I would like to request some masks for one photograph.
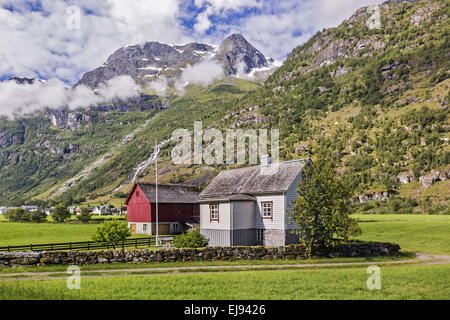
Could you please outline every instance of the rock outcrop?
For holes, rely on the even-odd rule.
[[[419,177],[419,181],[422,185],[423,187],[428,188],[432,187],[434,183],[439,182],[437,181],[442,181],[446,180],[450,178],[450,169],[439,170],[432,170],[429,174]]]

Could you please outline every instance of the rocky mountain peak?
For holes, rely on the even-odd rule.
[[[241,71],[248,73],[255,68],[267,67],[268,63],[264,55],[252,45],[240,34],[234,33],[225,39],[219,48],[218,52],[216,57],[224,62],[224,66],[226,74],[235,74]]]
[[[187,64],[194,65],[202,61],[211,59],[218,62],[223,65],[225,75],[232,75],[241,72],[249,73],[252,69],[256,68],[267,67],[268,63],[263,54],[253,46],[240,34],[233,34],[225,39],[218,49],[216,46],[202,43],[194,42],[181,45],[175,45],[156,42],[147,42],[140,44],[126,46],[115,51],[112,55],[108,57],[107,61],[99,67],[84,74],[82,78],[77,85],[82,84],[95,89],[99,84],[118,76],[125,75],[129,75],[137,82],[143,84],[156,79],[163,73],[168,79],[178,77],[181,73],[181,71]]]

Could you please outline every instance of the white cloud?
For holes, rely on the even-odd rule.
[[[207,86],[224,76],[223,66],[216,62],[209,60],[205,60],[194,65],[188,64],[181,74],[179,78],[175,80],[175,83],[171,82],[175,89],[176,93],[180,95],[184,93],[186,85],[190,84]],[[147,86],[156,92],[159,96],[165,97],[167,94],[170,87],[169,82],[166,76],[162,75],[147,84]]]
[[[68,3],[62,0],[41,0],[41,11],[33,11],[24,8],[29,7],[24,0],[0,0],[0,76],[9,75],[48,78],[56,77],[74,84],[81,78],[81,74],[102,64],[110,54],[122,46],[146,41],[183,42],[187,40],[186,32],[177,19],[179,0],[136,0],[132,1],[112,0],[75,0]],[[71,29],[67,28],[67,21],[71,18],[66,9],[71,5],[78,5],[83,13],[80,18],[80,29]],[[11,7],[15,10],[5,10],[4,6]]]
[[[306,41],[318,31],[322,29],[336,26],[349,17],[359,8],[365,6],[382,3],[384,0],[285,0],[281,1],[263,1],[263,6],[256,12],[232,24],[224,24],[215,27],[227,35],[236,32],[242,33],[252,44],[266,55],[279,59],[283,59],[292,49]]]
[[[81,108],[109,102],[116,98],[119,99],[125,99],[134,97],[139,94],[140,89],[134,82],[130,76],[121,76],[110,80],[104,85],[94,91],[87,87],[83,86],[78,86],[73,88],[69,87],[61,80],[53,78],[43,83],[35,81],[31,84],[19,84],[14,81],[8,81],[0,82],[0,115],[11,116],[18,114],[26,114],[46,108],[58,108],[66,106],[72,109]]]
[[[241,0],[194,0],[194,5],[198,8],[196,12],[182,0],[135,0],[131,1],[117,0],[40,0],[40,11],[29,10],[31,1],[21,0],[0,0],[0,76],[12,75],[47,78],[59,78],[71,84],[77,83],[83,73],[99,66],[119,47],[146,41],[159,41],[169,43],[185,43],[192,40],[217,43],[232,32],[240,32],[254,45],[265,54],[281,60],[295,47],[323,28],[337,25],[361,6],[377,3],[381,0]],[[80,29],[67,29],[67,22],[71,17],[67,10],[70,5],[78,5],[83,13],[80,18]],[[193,19],[194,34],[182,24],[183,19]],[[240,13],[248,9],[253,13],[240,17]]]
[[[181,81],[184,83],[188,82],[189,83],[207,85],[211,84],[214,81],[224,76],[223,66],[219,64],[212,61],[204,61],[194,65],[188,65],[181,75]]]
[[[210,17],[214,15],[220,15],[225,16],[233,11],[238,12],[246,8],[254,8],[261,7],[261,3],[256,0],[195,0],[194,3],[198,8],[202,8],[205,10],[197,15],[197,21],[194,26],[195,32],[203,33],[209,30],[212,25]]]

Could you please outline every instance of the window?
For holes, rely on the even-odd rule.
[[[261,205],[261,210],[262,218],[265,219],[272,219],[273,217],[272,213],[273,209],[273,207],[272,202],[262,202]]]
[[[219,204],[210,204],[210,221],[219,221]]]
[[[173,230],[174,232],[178,232],[179,230],[179,226],[176,222],[174,225],[173,223]]]
[[[257,229],[257,241],[264,241],[264,229]]]
[[[143,224],[143,231],[147,231],[147,224]]]
[[[140,196],[140,192],[138,191],[136,191],[136,197],[139,197]]]

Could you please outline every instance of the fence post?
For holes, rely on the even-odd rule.
[[[53,251],[54,247],[52,242],[51,247],[51,251]]]
[[[8,244],[8,252],[10,252],[10,246]]]
[[[72,242],[70,242],[70,250],[72,250]]]
[[[33,251],[33,246],[34,245],[30,244],[30,251]]]
[[[135,240],[135,248],[137,248],[137,237]]]
[[[124,250],[124,241],[122,241],[122,250]]]
[[[90,248],[90,241],[88,241],[88,247],[87,249],[89,252]]]

